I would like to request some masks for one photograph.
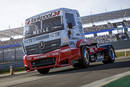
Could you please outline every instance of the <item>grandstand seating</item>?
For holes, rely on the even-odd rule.
[[[0,46],[3,46],[11,44],[22,43],[22,38],[18,39],[13,39],[5,41],[0,41]]]
[[[121,24],[121,26],[123,21],[120,22],[112,23],[109,22],[108,24],[98,25],[94,25],[89,27],[85,27],[84,29],[85,33],[90,32],[98,31],[111,29],[116,28],[117,28],[117,25]],[[130,20],[128,20],[123,23],[127,26],[130,26]]]

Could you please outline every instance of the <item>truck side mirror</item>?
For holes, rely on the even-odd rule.
[[[68,23],[68,28],[71,29],[72,29],[72,23]]]

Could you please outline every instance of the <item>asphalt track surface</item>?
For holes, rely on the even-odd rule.
[[[50,74],[42,75],[41,75],[37,72],[36,71],[22,74],[18,75],[2,77],[0,77],[0,87],[80,87],[95,81],[103,79],[107,77],[108,77],[125,72],[130,71],[130,57],[128,58],[126,58],[116,59],[115,63],[111,64],[102,64],[102,62],[94,63],[88,68],[82,69],[74,69],[72,66],[59,68],[55,69],[53,69],[48,73]]]

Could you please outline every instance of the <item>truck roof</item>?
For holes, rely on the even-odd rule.
[[[60,8],[52,10],[45,12],[41,12],[43,13],[38,14],[26,19],[27,20],[35,17],[49,13],[54,12],[59,10],[66,11],[74,11],[74,9],[64,8]]]

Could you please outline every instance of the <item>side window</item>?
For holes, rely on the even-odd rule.
[[[72,23],[72,27],[76,25],[74,17],[74,15],[69,13],[65,13],[66,21],[67,19],[67,24]]]

